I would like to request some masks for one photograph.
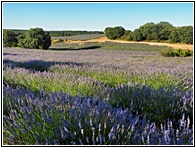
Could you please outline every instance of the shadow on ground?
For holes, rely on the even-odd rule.
[[[101,46],[87,46],[89,47],[85,47],[75,48],[76,47],[73,48],[69,47],[71,48],[67,48],[61,47],[63,48],[59,47],[52,47],[47,50],[61,50],[62,52],[62,50],[66,51],[70,51],[81,50],[89,50],[101,48]]]
[[[11,56],[19,55],[17,54],[5,53],[3,53],[4,56],[9,55],[13,55]]]
[[[3,61],[3,65],[6,66],[8,66],[12,68],[17,67],[23,68],[30,69],[34,71],[38,71],[42,72],[44,71],[48,71],[51,66],[58,64],[66,65],[81,66],[88,64],[90,63],[84,63],[68,62],[59,62],[47,61],[37,60],[23,61],[19,62],[17,61],[13,61],[8,59],[4,59]]]

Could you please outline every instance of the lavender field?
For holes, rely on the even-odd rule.
[[[152,46],[144,44],[124,44],[107,42],[105,43],[85,43],[84,45],[70,44],[56,44],[51,46],[49,50],[24,49],[16,48],[3,48],[3,141],[5,145],[112,145],[193,145],[193,57],[164,57],[160,56],[159,52],[167,47],[159,46]]]
[[[61,39],[74,40],[78,40],[82,41],[87,40],[99,38],[105,36],[104,34],[85,34],[81,35],[77,35],[69,36],[57,37],[53,37],[50,39]]]

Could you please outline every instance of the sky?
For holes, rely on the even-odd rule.
[[[32,2],[23,3],[17,2],[4,2],[2,6],[3,12],[2,16],[3,24],[3,29],[28,29],[38,27],[42,28],[45,30],[76,30],[99,31],[103,31],[107,27],[123,26],[127,30],[132,30],[136,29],[145,24],[151,22],[158,23],[161,21],[165,21],[170,23],[174,26],[182,26],[193,25],[194,21],[194,3],[188,2],[174,2],[176,3],[168,2],[136,2],[138,3],[130,2],[123,2],[119,3],[115,2],[87,2],[89,3],[82,2],[78,3],[74,2],[69,3],[67,2],[54,3],[50,2],[36,2],[38,3]]]

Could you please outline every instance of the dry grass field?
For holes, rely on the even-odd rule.
[[[174,48],[188,49],[193,50],[193,45],[189,44],[183,44],[175,43],[177,44],[164,43],[150,42],[146,42],[140,41],[142,42],[130,41],[115,40],[111,40],[106,37],[99,37],[101,38],[87,40],[85,41],[67,40],[69,41],[66,43],[77,43],[84,42],[82,43],[91,42],[109,42],[124,43],[135,43],[146,44],[153,45],[162,46],[166,46]]]

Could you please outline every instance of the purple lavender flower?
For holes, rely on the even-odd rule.
[[[108,135],[109,139],[111,140],[115,140],[116,136],[113,132],[110,132]]]

